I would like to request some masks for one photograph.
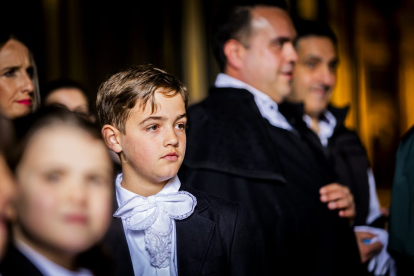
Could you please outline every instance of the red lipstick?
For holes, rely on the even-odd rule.
[[[31,99],[25,99],[17,101],[17,103],[24,105],[29,106],[31,105],[32,101]]]

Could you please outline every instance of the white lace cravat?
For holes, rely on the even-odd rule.
[[[160,193],[154,196],[144,197],[137,195],[131,198],[122,204],[113,216],[121,218],[124,222],[126,227],[132,230],[144,230],[145,234],[145,246],[150,255],[151,265],[158,268],[168,267],[170,262],[171,250],[172,228],[173,230],[172,219],[181,220],[186,218],[192,214],[197,203],[196,198],[190,193],[182,191],[166,194]]]

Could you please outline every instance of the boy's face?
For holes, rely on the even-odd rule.
[[[17,202],[17,210],[19,218],[19,226],[27,240],[38,248],[54,252],[58,251],[67,254],[77,254],[87,249],[103,237],[109,225],[111,219],[112,197],[111,173],[112,167],[111,161],[104,144],[99,140],[91,137],[88,133],[71,126],[51,126],[40,130],[30,139],[21,161],[17,168],[16,174],[19,191]]]
[[[136,104],[126,122],[125,127],[125,134],[120,134],[118,143],[122,146],[121,157],[124,178],[132,179],[141,185],[156,185],[167,181],[176,175],[183,161],[186,147],[186,137],[185,128],[187,121],[185,106],[182,96],[179,93],[172,97],[167,97],[158,91],[154,95],[157,108],[155,112],[151,114],[151,107],[147,104],[145,111]]]

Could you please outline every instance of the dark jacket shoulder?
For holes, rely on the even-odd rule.
[[[33,263],[11,243],[7,248],[5,256],[0,265],[0,275],[5,276],[28,276],[26,275],[35,276],[44,276]]]
[[[226,88],[211,88],[208,96],[204,101],[189,108],[188,115],[187,148],[183,165],[195,169],[207,169],[249,178],[276,180],[282,182],[286,182],[282,172],[279,158],[274,151],[263,119],[251,93],[244,89]]]

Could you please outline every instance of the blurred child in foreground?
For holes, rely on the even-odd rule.
[[[16,204],[17,219],[13,226],[13,241],[8,248],[0,269],[0,275],[63,275],[80,276],[103,275],[110,272],[105,268],[104,255],[96,245],[103,237],[109,225],[112,197],[112,164],[99,132],[93,125],[71,112],[61,108],[49,108],[29,117],[21,118],[15,122],[17,143],[10,157],[11,167],[15,174],[18,192]]]

